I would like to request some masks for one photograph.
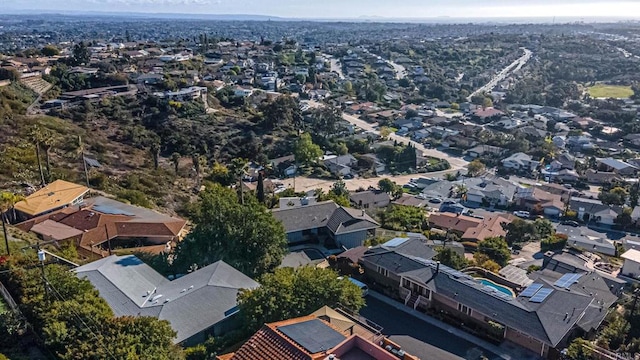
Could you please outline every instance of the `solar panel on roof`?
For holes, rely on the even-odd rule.
[[[324,351],[329,351],[346,339],[344,335],[335,330],[318,319],[306,321],[278,327],[276,328],[282,333],[312,354],[318,353]]]
[[[109,205],[107,204],[97,204],[92,207],[95,210],[104,214],[117,215],[133,216],[136,215],[132,213],[118,207]]]
[[[404,243],[409,239],[407,238],[394,238],[384,243],[383,246],[396,247]]]
[[[582,275],[583,274],[571,273],[569,274],[565,274],[559,279],[555,282],[554,283],[555,286],[564,288],[568,288],[572,285],[578,281],[578,280]]]
[[[525,289],[520,295],[524,297],[531,297],[533,296],[541,289],[543,285],[534,283]]]
[[[542,288],[528,301],[536,303],[542,303],[553,291],[553,289],[547,288]]]

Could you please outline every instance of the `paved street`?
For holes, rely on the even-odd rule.
[[[468,161],[464,160],[463,158],[457,157],[435,149],[430,149],[425,147],[421,144],[411,140],[408,138],[393,133],[389,135],[389,139],[397,141],[404,144],[410,143],[418,150],[431,157],[447,160],[451,166],[450,172],[457,171],[464,168],[468,165]],[[356,126],[366,131],[369,131],[375,134],[379,134],[379,130],[374,128],[375,124],[372,124],[355,116],[343,113],[343,119]],[[316,101],[308,101],[308,106],[315,108],[326,106],[325,105]],[[423,176],[430,176],[432,175],[426,174]]]
[[[490,91],[497,86],[497,84],[504,80],[510,73],[520,70],[529,60],[531,58],[532,52],[526,48],[522,50],[524,51],[524,55],[516,60],[497,74],[496,74],[494,78],[485,85],[475,91],[468,97],[468,101],[471,101],[471,98],[476,95],[485,92]]]
[[[500,359],[497,355],[479,349],[476,345],[449,332],[427,323],[368,295],[367,299],[367,306],[360,311],[361,315],[383,327],[383,333],[409,353],[418,357],[423,360],[441,360],[478,359],[482,353],[490,359]]]

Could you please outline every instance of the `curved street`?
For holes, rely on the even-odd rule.
[[[466,100],[471,101],[471,98],[481,93],[490,91],[494,88],[502,81],[511,73],[519,70],[528,62],[532,55],[532,51],[531,51],[523,47],[524,55],[519,58],[495,75],[493,79],[483,86],[472,93]]]

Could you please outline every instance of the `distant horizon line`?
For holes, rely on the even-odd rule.
[[[298,17],[257,14],[227,13],[187,13],[165,12],[134,12],[65,10],[45,10],[14,9],[10,10],[0,10],[0,15],[21,15],[26,16],[55,15],[78,16],[82,15],[105,16],[128,18],[138,18],[142,17],[153,18],[187,18],[203,20],[207,18],[230,21],[266,21],[270,20],[279,21],[348,22],[367,22],[371,23],[398,22],[412,23],[419,22],[437,23],[437,21],[445,21],[449,23],[457,20],[465,23],[484,22],[519,23],[525,22],[534,23],[557,23],[562,24],[580,22],[591,23],[614,22],[640,22],[640,17],[620,16],[569,16],[565,15],[533,16],[522,16],[518,15],[508,16],[493,16],[489,17],[479,16],[450,16],[446,15],[427,17],[392,17],[363,15],[356,17],[322,17],[318,18],[308,17]]]

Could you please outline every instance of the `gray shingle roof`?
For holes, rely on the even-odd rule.
[[[368,230],[377,228],[379,224],[361,210],[342,207],[335,210],[328,222],[327,227],[330,231],[337,235],[360,230]]]
[[[299,207],[284,209],[274,209],[273,212],[274,217],[282,222],[287,233],[317,228],[326,227],[334,234],[348,233],[353,231],[374,229],[380,225],[360,210],[352,209],[339,206],[332,201],[328,201]]]
[[[436,273],[436,262],[429,260],[421,259],[388,251],[381,248],[374,248],[362,259],[383,267],[392,272],[422,283],[431,290],[469,307],[500,323],[529,335],[555,347],[560,344],[573,328],[579,327],[588,331],[599,326],[606,314],[608,309],[618,298],[611,292],[604,279],[595,273],[586,274],[571,286],[569,290],[552,285],[562,274],[551,271],[544,271],[536,273],[534,281],[554,291],[540,303],[531,302],[529,298],[521,297],[512,298],[487,288],[469,276],[440,264],[440,271]]]
[[[240,289],[255,289],[259,284],[224,262],[220,261],[172,281],[165,278],[133,255],[120,257],[114,255],[80,267],[75,270],[78,276],[87,278],[99,292],[113,310],[116,316],[153,316],[170,322],[172,327],[177,333],[176,342],[181,342],[221,321],[230,315],[237,304],[237,295]]]
[[[327,201],[301,207],[282,209],[274,209],[273,214],[275,218],[283,223],[286,232],[292,232],[318,228],[320,227],[327,226],[329,219],[338,207],[339,206],[332,201]]]

